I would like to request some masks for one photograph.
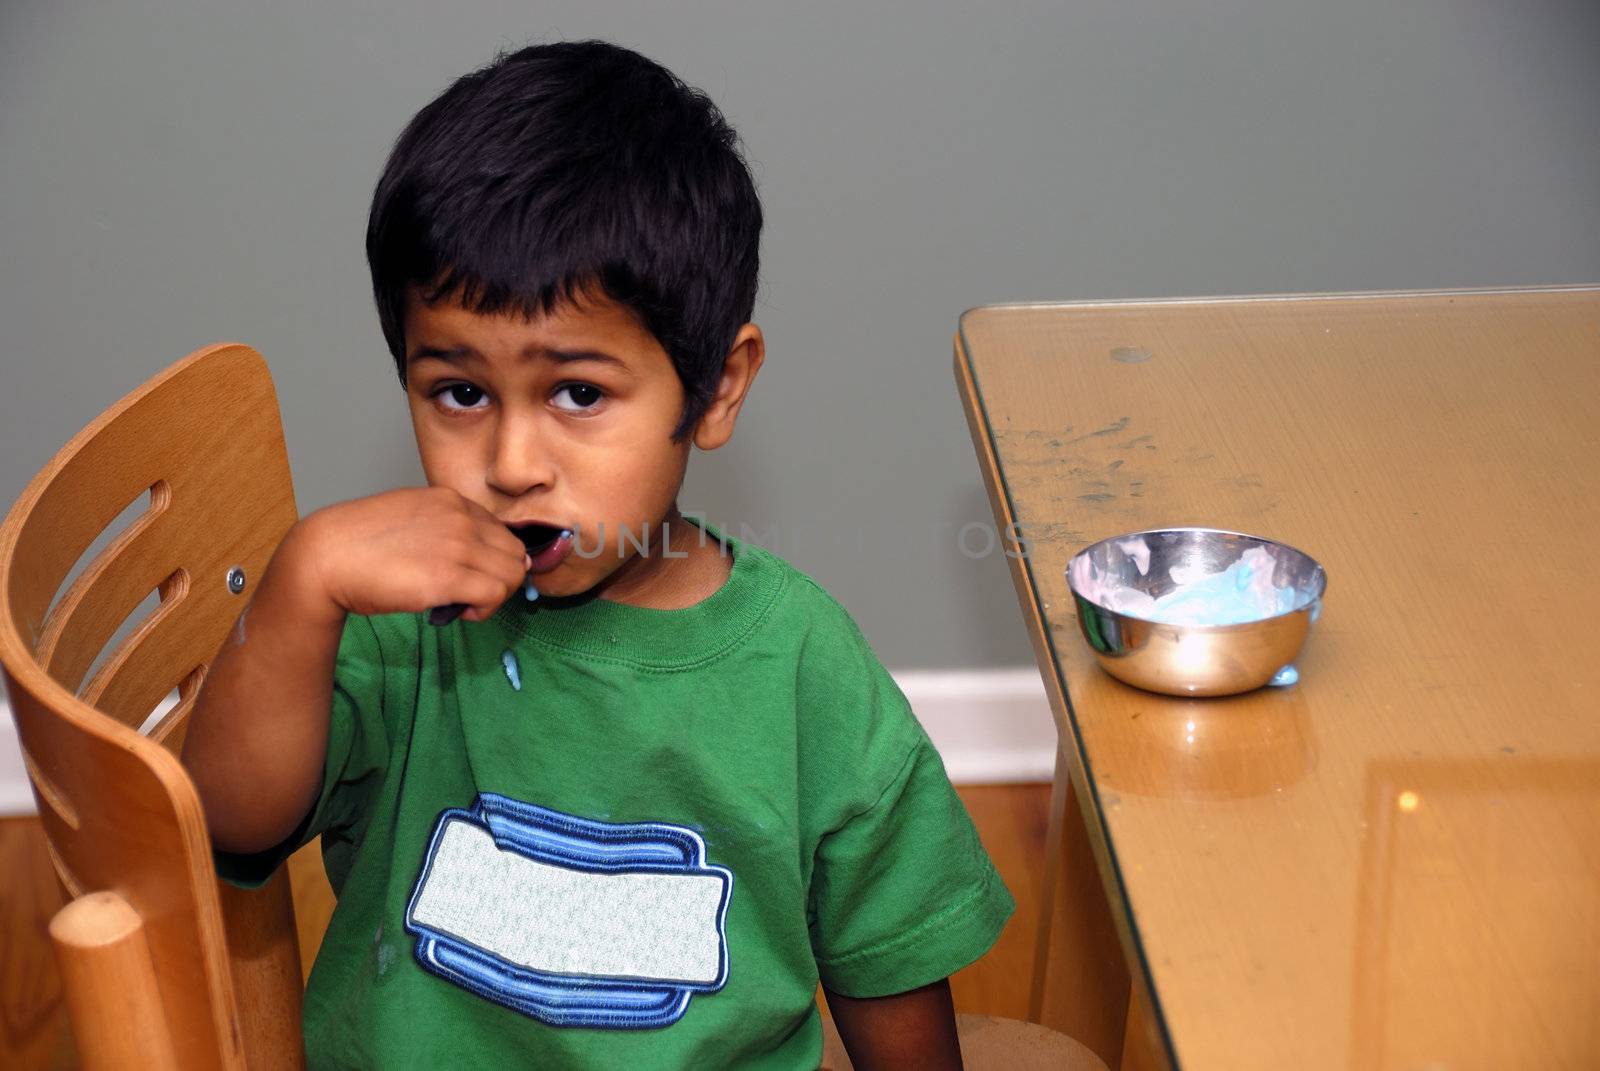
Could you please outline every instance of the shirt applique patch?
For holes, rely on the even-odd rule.
[[[625,1029],[666,1027],[682,1017],[693,994],[717,991],[726,983],[729,966],[725,921],[733,880],[730,870],[706,863],[704,842],[692,829],[664,823],[613,824],[578,817],[486,792],[469,809],[447,808],[437,819],[406,914],[406,930],[416,936],[415,956],[425,969],[479,995],[553,1026]]]

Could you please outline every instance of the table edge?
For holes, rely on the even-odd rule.
[[[1058,301],[996,302],[966,308],[958,317],[958,331],[964,338],[966,318],[975,313],[993,310],[1028,309],[1088,309],[1139,306],[1164,306],[1338,300],[1367,300],[1422,297],[1451,297],[1583,293],[1600,294],[1600,282],[1575,284],[1533,284],[1521,286],[1357,291],[1328,291],[1124,298],[1107,298]]]

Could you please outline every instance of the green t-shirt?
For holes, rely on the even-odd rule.
[[[849,996],[891,995],[943,978],[986,952],[1014,907],[908,703],[845,610],[814,582],[765,548],[703,528],[733,553],[731,576],[719,591],[691,609],[655,610],[605,601],[510,601],[488,621],[432,628],[417,614],[348,618],[338,655],[323,792],[301,828],[278,849],[255,856],[217,855],[222,875],[243,885],[261,881],[292,849],[319,834],[337,905],[309,981],[303,1021],[311,1067],[816,1068],[822,1051],[816,982]]]

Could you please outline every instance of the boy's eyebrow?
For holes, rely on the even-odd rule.
[[[559,364],[564,364],[583,361],[592,361],[606,364],[627,375],[633,375],[632,369],[621,359],[601,351],[589,350],[544,350],[543,352]]]
[[[524,361],[538,354],[544,354],[559,364],[590,361],[606,364],[627,375],[633,375],[632,371],[624,361],[612,355],[596,350],[551,350],[538,347],[531,347],[522,353]],[[455,365],[469,359],[481,360],[481,355],[473,347],[461,345],[447,348],[420,346],[407,356],[407,363],[427,358],[440,359]]]

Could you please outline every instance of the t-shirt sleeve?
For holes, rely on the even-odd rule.
[[[867,997],[900,993],[938,981],[982,956],[997,938],[1016,904],[988,857],[936,751],[900,689],[845,609],[812,582],[814,613],[805,634],[800,669],[803,810],[819,822],[810,828],[811,864],[808,887],[808,917],[812,947],[823,985],[846,996]]]
[[[276,847],[255,853],[213,852],[219,877],[241,888],[259,888],[296,849],[321,835],[331,878],[347,870],[348,856],[359,841],[366,803],[384,774],[389,754],[389,734],[385,719],[384,651],[374,619],[353,614],[346,618],[336,659],[322,788],[314,804],[297,828]],[[336,866],[342,852],[346,866]]]
[[[812,942],[822,983],[829,989],[854,998],[902,993],[942,979],[981,957],[993,944],[1016,905],[979,840],[970,818],[948,780],[941,759],[924,735],[875,804],[820,840],[811,883]]]

